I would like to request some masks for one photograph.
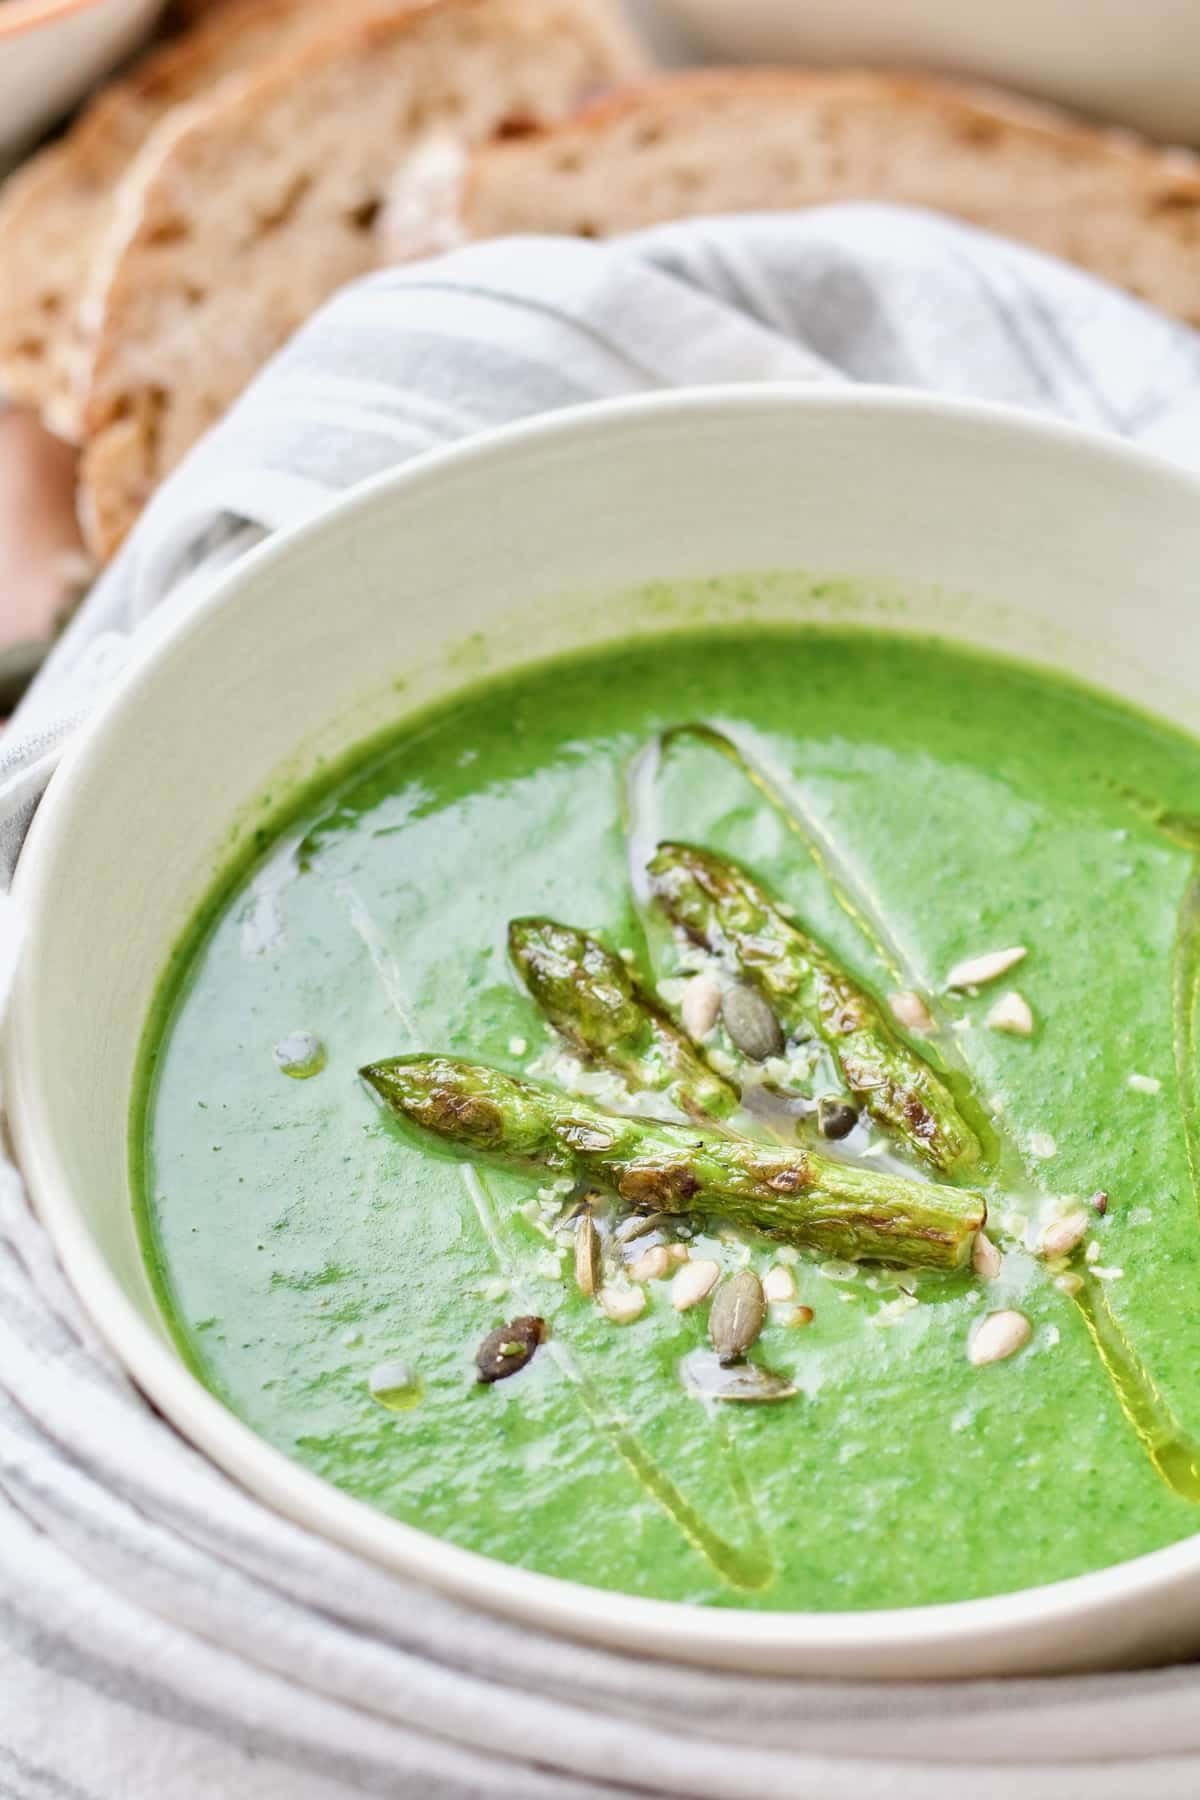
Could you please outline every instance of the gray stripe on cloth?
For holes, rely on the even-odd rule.
[[[1117,1676],[895,1687],[723,1674],[633,1658],[517,1628],[381,1571],[269,1512],[176,1436],[114,1364],[79,1311],[12,1167],[0,1166],[0,1607],[0,1782],[30,1800],[342,1800],[350,1793],[534,1799],[624,1793],[720,1800],[899,1800],[1133,1800],[1190,1800],[1200,1789],[1200,1677],[1192,1667]],[[56,650],[0,750],[0,871],[10,872],[39,792],[98,697],[114,690],[146,614],[199,606],[211,577],[269,532],[312,516],[354,482],[480,430],[585,400],[679,384],[745,380],[882,381],[1029,405],[1088,422],[1113,421],[1192,465],[1200,465],[1200,346],[1194,334],[1056,262],[924,213],[841,207],[800,215],[693,221],[611,244],[529,239],[470,247],[430,265],[385,271],[346,290],[304,328],[166,484]],[[21,918],[0,896],[0,970],[19,953]]]

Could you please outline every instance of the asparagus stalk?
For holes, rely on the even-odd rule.
[[[674,1214],[709,1213],[838,1258],[880,1261],[909,1267],[960,1268],[967,1264],[987,1210],[980,1194],[839,1163],[805,1151],[772,1147],[665,1122],[621,1116],[490,1068],[440,1056],[413,1055],[364,1066],[360,1073],[394,1115],[467,1155],[494,1157],[520,1169],[552,1171],[612,1188],[629,1205]]]
[[[625,964],[594,937],[543,917],[512,920],[508,935],[511,956],[528,989],[556,1028],[584,1058],[613,1068],[633,1091],[665,1092],[692,1117],[724,1119],[737,1108],[739,1092],[712,1069],[657,1003],[636,981]]]
[[[662,844],[648,866],[653,892],[672,920],[694,940],[730,958],[767,999],[785,1032],[814,1032],[830,1048],[852,1093],[880,1125],[894,1132],[927,1162],[945,1174],[967,1169],[979,1161],[982,1147],[941,1078],[893,1029],[876,1001],[852,980],[823,947],[787,919],[765,891],[739,867],[712,853],[685,844]]]

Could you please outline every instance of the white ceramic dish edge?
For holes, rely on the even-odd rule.
[[[18,974],[4,1041],[4,1079],[17,1150],[39,1210],[72,1282],[106,1341],[162,1411],[228,1471],[279,1511],[385,1566],[507,1615],[616,1647],[709,1664],[817,1675],[915,1678],[1095,1666],[1145,1658],[1195,1641],[1200,1625],[1200,1538],[1111,1569],[1049,1587],[955,1605],[862,1614],[777,1614],[696,1609],[580,1587],[481,1558],[378,1514],[300,1469],[242,1425],[191,1375],[172,1348],[133,1303],[103,1255],[63,1164],[48,1108],[45,1007],[36,1005],[40,921],[69,862],[90,775],[172,657],[178,657],[250,588],[298,568],[305,552],[336,534],[460,479],[494,481],[505,467],[549,450],[561,470],[580,444],[609,456],[618,446],[675,436],[680,456],[702,422],[721,428],[731,451],[742,433],[747,453],[773,430],[818,431],[825,445],[849,422],[851,439],[876,420],[881,440],[898,426],[936,439],[944,427],[952,438],[1062,460],[1135,491],[1169,496],[1200,537],[1200,481],[1168,464],[1068,427],[994,409],[888,393],[763,387],[659,395],[572,411],[495,433],[375,480],[302,529],[270,542],[221,580],[204,604],[156,632],[121,688],[68,754],[35,822],[14,890],[31,918],[29,955]]]

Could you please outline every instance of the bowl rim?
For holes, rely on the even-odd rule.
[[[21,974],[35,941],[39,898],[53,883],[56,863],[68,844],[72,794],[93,751],[122,728],[122,715],[216,613],[235,608],[245,582],[281,566],[322,533],[463,469],[555,440],[611,435],[663,418],[801,409],[812,414],[885,411],[923,421],[956,421],[1173,484],[1200,506],[1200,473],[1122,439],[1012,406],[867,385],[765,382],[663,390],[578,405],[489,430],[366,479],[306,522],[274,534],[216,578],[203,597],[158,623],[151,619],[123,677],[67,749],[34,818],[11,889],[26,919],[25,943],[0,1041],[0,1070],[17,1157],[35,1208],[84,1310],[127,1373],[186,1438],[260,1500],[291,1521],[395,1574],[495,1613],[615,1649],[719,1667],[790,1671],[799,1657],[830,1656],[831,1675],[907,1653],[893,1676],[912,1679],[914,1654],[926,1650],[952,1666],[954,1653],[982,1636],[1008,1643],[1166,1590],[1200,1571],[1200,1530],[1173,1545],[1067,1580],[977,1599],[857,1612],[772,1612],[643,1598],[537,1573],[452,1544],[383,1513],[308,1472],[241,1422],[189,1369],[176,1349],[143,1319],[108,1266],[58,1160],[33,1070],[39,1019]],[[962,1674],[979,1672],[967,1656]]]
[[[108,4],[108,0],[7,0],[0,14],[0,39],[15,36],[38,27],[56,22],[72,14],[92,8],[98,9]]]

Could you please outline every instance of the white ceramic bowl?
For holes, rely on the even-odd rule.
[[[874,64],[976,77],[1003,84],[1114,123],[1135,127],[1162,141],[1200,145],[1200,7],[1183,0],[951,0],[657,0],[664,10],[682,20],[709,50],[724,57],[750,61]]]
[[[59,116],[142,41],[165,0],[0,0],[0,155],[18,149]]]
[[[1200,720],[1200,639],[1193,612],[1200,544],[1200,481],[1115,443],[1004,412],[877,391],[758,387],[660,395],[566,413],[475,441],[369,484],[309,526],[266,545],[178,618],[157,620],[138,665],[54,778],[23,857],[16,889],[30,925],[4,1040],[4,1081],[17,1147],[40,1211],[74,1284],[101,1331],[147,1393],[185,1433],[272,1505],[381,1563],[513,1616],[611,1644],[741,1668],[905,1678],[1085,1666],[1164,1655],[1200,1643],[1200,1537],[1100,1574],[996,1599],[894,1612],[823,1615],[704,1610],[601,1592],[491,1562],[384,1517],[292,1464],[239,1423],[183,1366],[157,1317],[133,1232],[127,1164],[129,1089],[140,1032],[166,955],[230,846],[230,820],[259,824],[253,801],[397,717],[396,673],[406,675],[405,707],[465,680],[449,653],[473,630],[487,634],[471,676],[568,647],[667,631],[677,619],[610,598],[641,580],[788,567],[863,577],[880,596],[862,614],[876,628],[930,630],[1067,669],[1186,725]],[[821,618],[822,602],[784,603],[785,616]]]

